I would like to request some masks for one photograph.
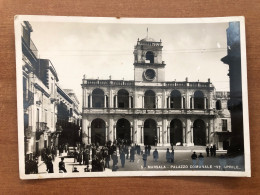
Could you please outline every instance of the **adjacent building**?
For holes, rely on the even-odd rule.
[[[23,99],[24,121],[24,133],[25,153],[26,159],[31,158],[33,156],[38,156],[43,148],[54,146],[58,147],[59,136],[63,129],[61,124],[60,126],[60,121],[66,118],[61,117],[68,115],[67,122],[73,123],[80,126],[81,116],[78,108],[79,102],[75,94],[71,90],[67,95],[58,85],[59,80],[58,75],[52,63],[49,59],[40,59],[37,48],[31,39],[31,33],[33,30],[29,22],[25,21],[21,24],[22,38],[22,59],[23,63],[22,67],[23,71]],[[69,106],[64,109],[62,104]]]
[[[134,80],[113,80],[110,78],[106,80],[92,79],[88,79],[84,76],[82,83],[83,100],[82,111],[82,128],[83,132],[82,139],[85,144],[98,143],[102,145],[106,142],[121,139],[127,140],[132,143],[142,145],[149,145],[166,146],[175,145],[190,146],[199,145],[203,146],[217,144],[219,149],[226,149],[229,144],[229,139],[223,138],[223,132],[231,132],[230,115],[226,105],[229,98],[229,92],[216,92],[215,88],[209,78],[207,82],[190,82],[187,77],[185,81],[178,82],[176,81],[165,81],[165,70],[166,64],[163,60],[162,55],[162,50],[163,46],[161,41],[156,41],[151,38],[147,37],[141,40],[138,39],[134,49]]]

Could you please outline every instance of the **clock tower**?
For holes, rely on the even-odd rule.
[[[135,44],[134,53],[134,73],[135,81],[140,82],[150,82],[154,83],[159,82],[164,82],[165,80],[165,65],[166,65],[162,59],[162,41],[158,42],[151,38],[147,36],[147,37],[141,40],[138,39],[136,46]]]

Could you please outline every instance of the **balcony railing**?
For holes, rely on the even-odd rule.
[[[90,79],[83,79],[83,84],[88,85],[99,86],[97,85],[108,86],[135,86],[135,81],[114,80],[108,80]],[[182,87],[199,88],[206,88],[213,87],[213,85],[209,82],[178,82],[172,81],[174,82],[166,82],[161,84],[167,87]]]
[[[39,131],[47,131],[48,130],[47,125],[47,123],[45,122],[36,122],[36,130]]]
[[[83,84],[90,85],[101,85],[108,86],[110,85],[113,86],[111,85],[116,86],[134,86],[134,81],[130,81],[116,80],[100,80],[84,79],[83,82]]]
[[[162,108],[158,109],[140,108],[98,108],[83,108],[83,114],[192,114],[213,115],[218,114],[212,109],[202,109],[204,110],[196,109],[178,109]]]

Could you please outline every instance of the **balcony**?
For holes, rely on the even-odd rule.
[[[36,122],[36,130],[39,131],[47,131],[48,130],[47,123],[45,122]]]
[[[179,115],[183,114],[188,115],[215,115],[215,111],[212,109],[205,109],[201,110],[195,109],[162,109],[164,108],[156,109],[136,108],[130,108],[126,109],[118,108],[83,108],[83,114],[116,114],[135,115],[144,114],[163,115]]]
[[[130,81],[118,80],[103,80],[87,79],[83,79],[83,84],[88,85],[99,86],[97,85],[108,86],[134,86],[134,81]]]

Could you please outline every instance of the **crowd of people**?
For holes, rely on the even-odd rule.
[[[100,146],[99,143],[94,143],[87,145],[78,144],[74,151],[71,154],[68,145],[64,145],[59,147],[59,154],[60,158],[59,167],[59,173],[65,173],[67,172],[62,154],[64,152],[68,154],[66,158],[73,157],[75,165],[84,165],[87,166],[84,169],[85,172],[103,172],[107,168],[111,168],[113,172],[119,170],[119,159],[121,163],[121,168],[125,167],[126,160],[129,160],[129,162],[135,162],[135,155],[141,155],[143,162],[143,167],[147,167],[147,163],[148,157],[152,155],[153,161],[158,162],[159,157],[159,153],[156,147],[151,153],[151,145],[145,145],[142,151],[140,145],[132,144],[126,141],[122,140],[117,140],[113,142],[109,141],[103,146]],[[45,163],[47,173],[54,173],[53,163],[57,154],[57,148],[53,146],[47,148],[43,148],[41,152],[41,160]],[[26,160],[26,174],[38,173],[38,157],[34,158],[30,158]],[[195,166],[197,163],[198,158],[198,165],[204,165],[204,157],[201,152],[198,156],[195,151],[191,156],[192,161]],[[167,163],[174,163],[174,150],[172,146],[171,149],[167,148],[165,153]],[[207,145],[206,151],[207,157],[211,156],[212,157],[216,157],[216,146],[214,145],[209,148]],[[72,172],[80,172],[77,170],[77,166],[72,166]]]

